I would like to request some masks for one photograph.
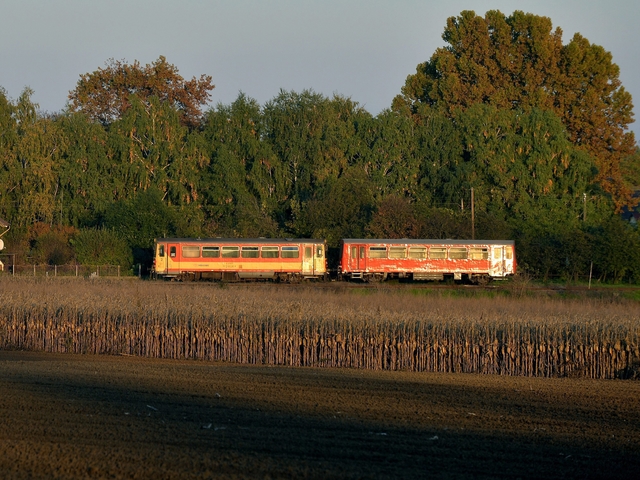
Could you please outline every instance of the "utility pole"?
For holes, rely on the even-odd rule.
[[[476,239],[475,238],[475,229],[474,208],[474,189],[472,186],[471,191],[471,220],[472,240]]]

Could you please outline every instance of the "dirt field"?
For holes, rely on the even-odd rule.
[[[264,478],[299,477],[322,478],[514,477],[521,478],[633,478],[640,470],[640,382],[521,378],[457,374],[453,375],[302,368],[260,367],[191,361],[154,360],[129,357],[84,356],[0,351],[0,478]]]

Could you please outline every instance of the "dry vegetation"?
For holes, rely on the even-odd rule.
[[[565,300],[542,298],[448,298],[435,294],[423,296],[382,289],[366,295],[343,290],[282,289],[259,285],[229,288],[206,285],[170,284],[134,281],[13,279],[0,277],[0,348],[55,352],[132,355],[163,358],[217,360],[249,364],[340,367],[439,372],[468,372],[545,377],[570,376],[593,378],[637,378],[640,367],[640,303],[631,301]]]

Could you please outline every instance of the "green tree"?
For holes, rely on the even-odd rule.
[[[0,88],[0,186],[0,216],[7,219],[10,223],[14,222],[16,210],[15,197],[14,192],[18,184],[18,164],[16,158],[17,130],[17,126],[14,114],[15,107],[6,96],[5,91]]]
[[[354,141],[355,121],[363,116],[369,116],[354,102],[349,99],[337,96],[330,100],[322,95],[306,90],[301,93],[280,91],[280,94],[266,104],[263,110],[265,131],[265,139],[271,144],[273,151],[283,163],[291,199],[299,204],[312,197],[315,190],[327,180],[338,178],[353,159],[357,152]]]
[[[209,146],[209,153],[211,160],[204,183],[206,187],[203,196],[204,208],[207,214],[209,234],[229,236],[277,236],[279,232],[277,213],[281,204],[287,200],[287,192],[282,164],[280,160],[273,152],[269,143],[263,140],[264,132],[261,108],[256,101],[241,93],[235,101],[229,106],[218,105],[218,107],[208,112],[203,131],[204,142]]]
[[[198,236],[198,231],[194,229],[177,208],[169,206],[163,201],[163,193],[156,188],[149,188],[148,190],[139,192],[133,197],[116,201],[108,207],[99,227],[112,231],[117,232],[120,237],[125,240],[134,253],[134,263],[149,265],[152,258],[152,247],[156,238],[179,236],[189,237]]]
[[[460,16],[449,18],[443,36],[448,46],[438,49],[427,62],[418,65],[416,73],[408,77],[400,95],[394,99],[394,109],[411,114],[418,114],[420,105],[425,104],[452,117],[478,103],[485,103],[500,109],[527,111],[533,108],[553,111],[562,121],[573,144],[583,149],[595,159],[598,170],[598,180],[619,206],[630,201],[630,193],[623,180],[620,169],[621,160],[633,152],[635,145],[633,133],[626,131],[633,120],[631,96],[621,85],[618,66],[613,63],[611,54],[577,34],[566,46],[562,46],[562,31],[558,28],[552,30],[551,19],[517,11],[508,17],[498,11],[489,11],[483,18],[470,11],[463,11]]]
[[[76,232],[75,228],[66,226],[59,225],[51,226],[45,223],[37,222],[32,225],[28,228],[29,236],[29,240],[31,248],[29,253],[30,261],[36,264],[63,265],[71,263],[74,259],[74,251],[71,244],[71,238]]]
[[[409,199],[395,195],[389,195],[380,200],[375,211],[372,216],[371,220],[367,226],[367,234],[374,238],[420,238],[420,234],[424,231],[423,223],[416,214],[414,206],[410,203]]]
[[[351,164],[363,169],[375,189],[375,194],[380,198],[384,198],[390,195],[411,199],[418,195],[420,178],[421,160],[416,154],[417,134],[417,128],[411,120],[405,116],[386,110],[374,118],[367,115],[359,115],[355,122],[355,136],[352,148]]]
[[[0,177],[4,188],[0,203],[4,209],[3,213],[15,227],[27,226],[37,222],[52,224],[57,213],[57,198],[61,191],[59,181],[60,158],[66,147],[64,137],[53,120],[38,113],[38,105],[30,101],[33,91],[28,88],[23,91],[15,105],[10,105],[4,97],[0,104],[1,113],[0,118],[2,132],[0,166]]]
[[[77,261],[81,264],[86,265],[118,265],[122,267],[126,270],[130,269],[133,263],[133,258],[132,251],[127,242],[118,234],[114,230],[102,229],[84,229],[77,232],[72,239],[72,245],[74,249]]]
[[[552,112],[535,109],[525,112],[510,110],[500,110],[492,106],[477,104],[458,114],[457,118],[463,149],[464,162],[458,165],[460,172],[457,176],[466,179],[467,185],[461,184],[466,192],[473,186],[475,193],[475,205],[478,212],[487,212],[497,217],[521,219],[540,224],[560,223],[576,223],[582,214],[583,194],[592,190],[591,184],[595,173],[593,161],[589,156],[574,147],[566,137],[566,132],[558,118]]]
[[[67,147],[61,156],[59,173],[61,189],[56,210],[62,212],[61,217],[62,222],[78,227],[94,225],[104,213],[110,204],[114,202],[116,193],[123,190],[114,162],[109,157],[107,151],[107,133],[100,125],[90,121],[84,114],[72,113],[57,118],[56,122],[65,140]]]
[[[183,206],[192,204],[198,198],[199,192],[200,172],[205,169],[209,161],[206,149],[197,132],[190,133],[179,121],[178,114],[169,104],[161,102],[157,97],[150,97],[144,102],[132,95],[130,109],[117,121],[110,125],[107,148],[110,159],[114,166],[113,173],[117,179],[114,192],[114,199],[128,198],[138,192],[154,187],[162,192],[164,201],[169,205]]]
[[[618,216],[612,216],[609,220],[589,230],[591,241],[593,245],[593,257],[595,273],[603,282],[609,280],[615,282],[640,280],[640,236],[638,230],[631,227]]]
[[[356,167],[349,167],[339,178],[325,182],[322,188],[317,190],[314,197],[303,203],[301,209],[292,220],[292,228],[296,236],[326,239],[329,247],[338,247],[341,238],[363,238],[366,233],[366,228],[370,221],[374,206],[374,200],[372,184],[361,169]]]

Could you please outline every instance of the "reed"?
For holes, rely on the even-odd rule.
[[[0,348],[91,354],[121,354],[160,358],[212,360],[250,364],[356,368],[440,372],[458,372],[547,377],[570,376],[589,378],[638,378],[640,370],[640,304],[631,301],[567,300],[536,298],[447,298],[436,295],[426,297],[382,289],[369,295],[355,295],[347,291],[266,288],[259,285],[223,289],[213,285],[194,285],[98,280],[75,281],[1,278],[0,283]]]

